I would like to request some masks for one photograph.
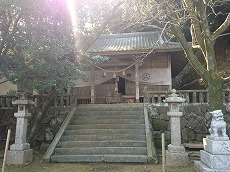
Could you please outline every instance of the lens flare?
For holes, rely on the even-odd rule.
[[[76,42],[75,47],[76,45],[75,49],[76,48],[78,47],[76,46],[78,41],[79,41],[79,35],[78,24],[78,20],[77,15],[76,8],[75,8],[77,4],[75,4],[74,0],[67,0],[68,7],[70,14],[71,19],[72,27],[73,32],[75,41]]]
[[[74,0],[67,0],[68,6],[69,11],[70,13],[72,24],[73,30],[75,35],[75,33],[76,33],[78,29],[77,28],[78,24],[76,10],[75,9],[75,5]]]

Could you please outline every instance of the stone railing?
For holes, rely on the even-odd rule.
[[[74,103],[73,96],[70,95],[72,94],[60,94],[57,96],[58,97],[54,99],[52,107],[67,107]],[[16,100],[18,98],[15,96],[7,96],[3,95],[5,96],[0,96],[0,108],[2,109],[15,108],[14,104],[13,106],[12,104],[12,100]],[[29,98],[36,103],[34,105],[36,108],[36,106],[44,101],[47,95],[34,95]]]
[[[91,99],[89,98],[85,98],[83,99],[82,97],[81,99],[77,99],[77,104],[76,102],[77,106],[79,104],[90,104],[91,103]]]
[[[10,108],[17,107],[13,105],[12,106],[12,101],[17,99],[17,97],[15,96],[10,96],[2,95],[4,96],[0,96],[0,108],[2,109],[7,108],[5,109]]]
[[[70,106],[73,102],[73,100],[71,94],[59,94],[54,100],[52,106],[55,107],[66,107]],[[47,95],[34,95],[30,98],[35,102],[35,106],[36,106],[44,101],[44,100]]]
[[[178,95],[186,99],[186,103],[208,103],[208,97],[209,95],[207,90],[178,90],[176,91]],[[172,93],[166,92],[160,92],[148,90],[148,91],[145,92],[144,101],[144,102],[148,103],[147,102],[158,104],[156,103],[163,103],[163,99],[164,101],[168,96],[168,95]],[[223,103],[225,104],[230,103],[230,89],[225,89],[223,92]]]
[[[207,90],[177,90],[177,94],[182,97],[186,99],[186,103],[208,103],[208,95],[209,97]],[[68,107],[74,103],[75,104],[90,104],[90,99],[88,98],[82,99],[78,99],[74,96],[70,94],[59,94],[55,100],[53,102],[53,107]],[[145,92],[144,101],[144,102],[159,103],[163,103],[163,99],[164,101],[168,96],[168,95],[172,93],[166,92],[149,91],[151,90]],[[18,98],[15,96],[7,96],[3,95],[5,96],[0,96],[0,107],[1,109],[8,108],[13,108],[16,106],[12,105],[12,100],[16,100]],[[44,100],[47,95],[32,95],[30,99],[34,101],[36,106],[44,101]],[[230,89],[225,89],[223,92],[223,103],[225,104],[230,103]]]

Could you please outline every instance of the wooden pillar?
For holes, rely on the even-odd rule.
[[[91,103],[94,104],[95,102],[95,68],[92,64],[91,69]]]
[[[115,93],[118,93],[118,84],[119,76],[116,76],[115,81],[115,91],[114,89]]]
[[[136,96],[136,103],[137,103],[141,102],[139,100],[139,65],[137,62],[135,65],[135,82]]]
[[[171,62],[171,54],[168,53],[167,56],[168,69],[170,70],[170,76],[172,75],[172,71]],[[173,90],[172,85],[172,77],[170,77],[170,83],[169,88],[168,86],[168,91],[171,92],[172,88]]]

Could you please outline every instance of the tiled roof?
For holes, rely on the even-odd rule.
[[[168,50],[168,51],[182,48],[180,44],[175,42],[168,42],[168,40],[163,36],[162,36],[160,32],[135,32],[137,33],[133,33],[111,34],[103,34],[88,48],[87,52],[90,53],[116,52],[129,51],[146,51],[154,49],[157,50]],[[78,48],[81,49],[89,44],[92,39],[92,36],[84,36],[80,44],[78,44]]]

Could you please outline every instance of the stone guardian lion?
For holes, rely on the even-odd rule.
[[[211,138],[212,137],[228,137],[226,133],[226,122],[224,121],[223,114],[221,110],[216,110],[212,112],[209,112],[212,114],[212,118],[211,125],[209,130]]]

